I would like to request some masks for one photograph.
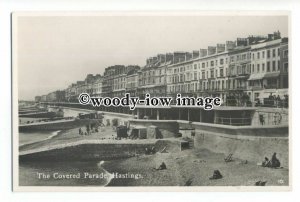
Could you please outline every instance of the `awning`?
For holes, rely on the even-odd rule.
[[[249,76],[245,75],[241,75],[239,76],[238,76],[234,79],[245,79]]]
[[[269,73],[265,73],[264,78],[269,78],[278,77],[280,73],[281,72],[267,72]]]
[[[157,86],[155,85],[144,85],[146,86],[142,86],[138,87],[141,89],[148,88],[152,88]]]
[[[248,80],[260,80],[264,78],[265,73],[260,73],[256,74],[251,74]]]

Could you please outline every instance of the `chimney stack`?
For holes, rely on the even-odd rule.
[[[186,53],[184,52],[174,52],[174,63],[176,63],[180,62],[185,61],[186,55]]]
[[[200,57],[204,57],[207,56],[208,52],[207,49],[200,49]]]
[[[236,46],[236,42],[234,41],[226,41],[226,51],[233,50]]]
[[[280,39],[281,37],[281,33],[278,31],[273,33],[274,37],[274,39]]]
[[[268,34],[268,40],[274,40],[274,34]]]
[[[193,54],[189,52],[186,52],[185,57],[185,59],[186,61],[192,59],[193,58]]]
[[[195,58],[198,58],[199,56],[199,51],[195,50],[192,52],[193,57],[192,55],[193,59]]]
[[[248,44],[248,39],[246,38],[237,38],[237,46],[247,46]]]
[[[165,55],[166,61],[167,62],[174,60],[173,59],[173,54],[172,53],[168,53]]]
[[[214,46],[208,46],[208,55],[212,55],[216,53],[216,47]]]
[[[217,44],[217,53],[220,53],[225,51],[225,44]]]

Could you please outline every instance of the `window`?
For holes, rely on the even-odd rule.
[[[262,58],[265,58],[265,51],[262,51]]]
[[[288,70],[288,63],[284,63],[284,72],[286,72],[287,74]]]
[[[252,66],[252,71],[254,74],[254,63]]]
[[[277,55],[280,56],[280,48],[278,48],[277,51]]]
[[[234,62],[234,56],[231,56],[230,58],[230,62]]]
[[[220,59],[220,65],[223,65],[224,63],[224,59]]]
[[[260,59],[260,52],[258,52],[257,55],[257,59]]]
[[[211,73],[211,78],[214,78],[214,71],[212,69],[210,73]]]
[[[260,64],[257,64],[257,71],[259,74],[260,70]]]
[[[205,68],[205,63],[202,63],[202,68]]]
[[[270,72],[270,62],[267,62],[267,72]]]
[[[288,56],[288,50],[285,50],[283,53],[283,58],[287,58]]]
[[[246,58],[246,54],[243,54],[242,56],[242,60],[245,60]]]
[[[266,71],[265,70],[265,64],[263,62],[262,67],[262,72]]]
[[[220,77],[223,77],[224,75],[224,70],[222,69],[220,69]]]
[[[267,50],[267,58],[270,58],[270,50]]]
[[[194,64],[194,68],[196,71],[197,67],[197,64]]]
[[[197,74],[198,73],[194,72],[194,80],[197,80]]]
[[[202,79],[205,79],[205,71],[202,71]]]
[[[276,57],[276,49],[273,49],[272,52],[272,57]]]
[[[214,61],[211,61],[210,64],[213,68],[214,65]]]
[[[274,60],[272,63],[272,71],[276,71],[276,62]]]
[[[280,70],[280,61],[278,61],[277,68],[279,72]]]

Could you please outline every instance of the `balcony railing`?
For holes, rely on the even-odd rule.
[[[271,84],[273,85],[265,85],[264,88],[267,89],[274,89],[278,88],[276,84]]]
[[[249,86],[249,90],[262,90],[264,88],[261,86]]]
[[[235,88],[238,90],[247,90],[247,87],[245,86],[239,86]]]

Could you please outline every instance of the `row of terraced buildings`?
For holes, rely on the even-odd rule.
[[[191,52],[176,52],[156,55],[147,59],[145,66],[141,67],[134,65],[125,66],[123,65],[116,65],[105,68],[103,75],[98,74],[96,75],[88,74],[85,80],[74,83],[69,86],[64,90],[57,91],[41,96],[36,96],[36,101],[58,101],[77,102],[78,95],[83,92],[88,93],[92,96],[113,97],[121,97],[126,93],[143,98],[147,92],[152,96],[168,96],[175,97],[178,92],[185,96],[220,96],[225,104],[236,105],[253,105],[259,103],[263,104],[265,100],[269,98],[280,99],[287,99],[288,93],[288,38],[282,38],[279,31],[267,36],[250,36],[246,38],[238,38],[234,41],[226,41],[226,43],[210,46],[205,49],[195,50]]]

